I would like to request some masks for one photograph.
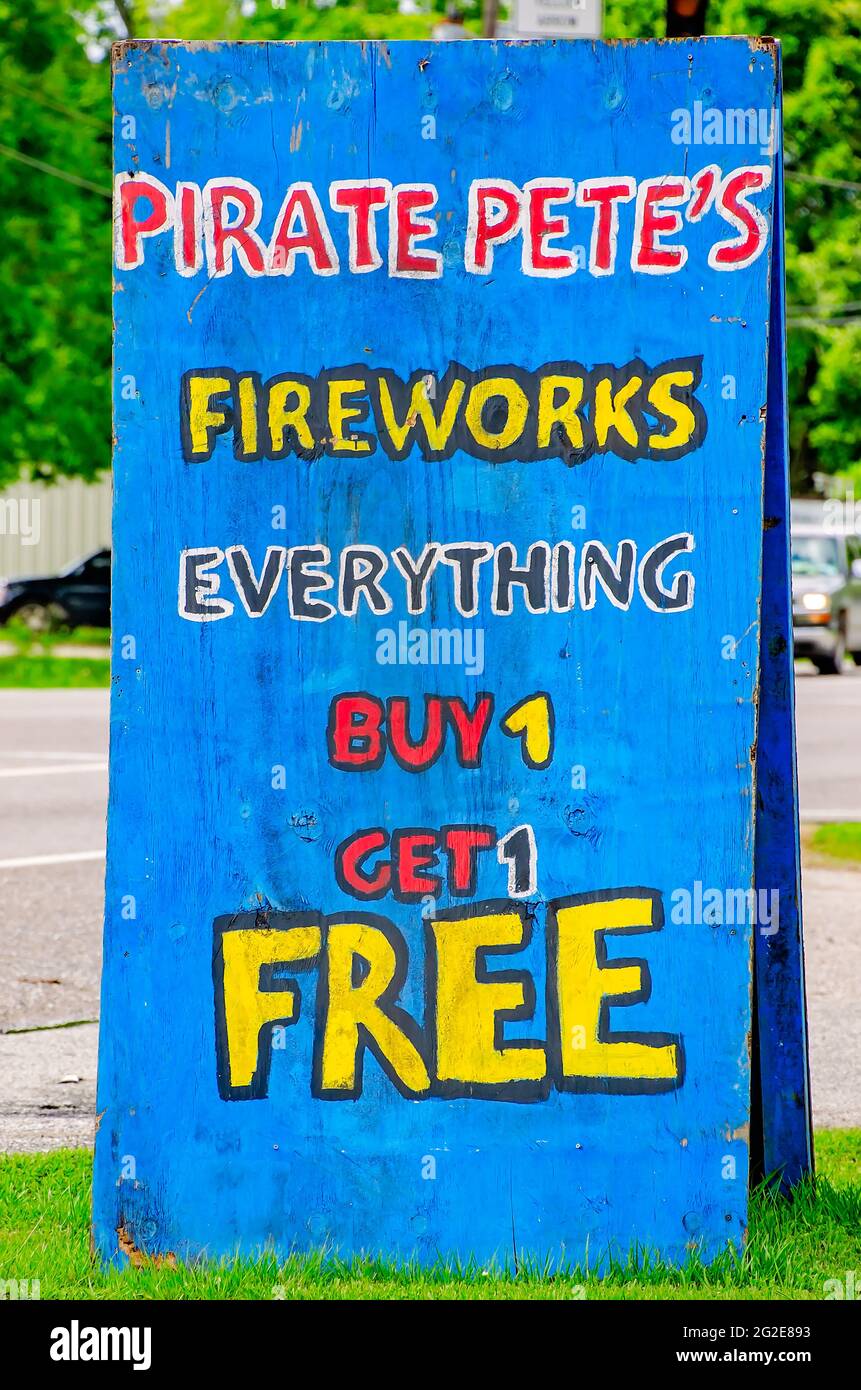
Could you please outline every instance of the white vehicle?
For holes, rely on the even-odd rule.
[[[842,672],[847,652],[861,665],[861,537],[853,530],[831,524],[825,504],[793,501],[791,524],[791,558],[795,657],[809,657],[821,674],[837,675]]]

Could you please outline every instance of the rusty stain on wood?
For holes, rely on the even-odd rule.
[[[175,1254],[170,1251],[150,1255],[140,1250],[134,1243],[125,1226],[121,1223],[117,1229],[117,1246],[120,1253],[128,1258],[133,1268],[142,1268],[151,1267],[156,1269],[165,1268],[174,1269],[178,1266]]]

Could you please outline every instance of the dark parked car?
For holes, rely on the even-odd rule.
[[[16,618],[35,632],[82,626],[109,627],[110,621],[111,551],[102,548],[77,562],[59,575],[26,577],[0,581],[0,624]]]

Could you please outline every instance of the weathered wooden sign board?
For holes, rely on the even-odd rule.
[[[115,563],[111,778],[94,1230],[101,1254],[327,1248],[404,1256],[602,1261],[639,1243],[676,1260],[743,1242],[750,1163],[792,1180],[810,1164],[798,886],[788,586],[777,48],[741,39],[657,44],[120,44],[115,53],[116,155]]]

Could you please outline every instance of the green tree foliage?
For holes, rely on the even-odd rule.
[[[427,3],[428,13],[400,15],[396,0],[364,0],[364,4],[341,0],[318,7],[310,0],[287,0],[273,5],[270,0],[259,0],[254,10],[232,0],[183,0],[181,8],[160,19],[158,5],[150,5],[151,14],[141,13],[147,8],[138,1],[133,21],[136,36],[199,39],[245,39],[268,40],[367,39],[382,38],[397,40],[426,38],[439,17]],[[464,5],[465,13],[479,15],[479,5]]]
[[[0,186],[6,234],[0,253],[0,408],[5,425],[0,484],[24,475],[91,477],[109,465],[109,276],[110,98],[106,49],[116,36],[231,39],[427,37],[436,13],[399,14],[394,0],[340,0],[322,9],[312,0],[180,0],[81,0],[73,6],[65,0],[0,0],[0,52],[5,80],[0,88]],[[777,36],[783,44],[785,95],[788,345],[793,485],[807,489],[815,472],[861,473],[861,0],[710,0],[708,32]],[[661,36],[664,26],[664,0],[605,0],[607,37]],[[480,5],[474,0],[467,9],[470,27],[479,29]]]
[[[0,418],[4,424],[0,485],[24,473],[50,479],[62,473],[90,477],[110,461],[110,301],[108,268],[110,249],[110,109],[104,68],[88,62],[73,21],[63,18],[53,0],[0,0],[0,204],[3,210],[3,237],[0,252]],[[51,175],[40,164],[60,172]]]

